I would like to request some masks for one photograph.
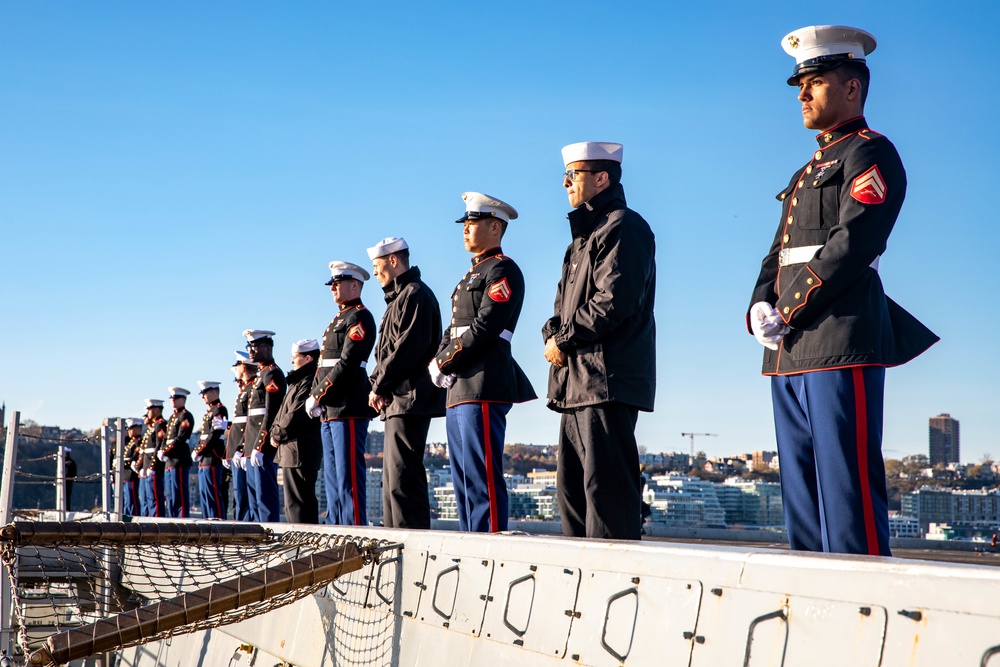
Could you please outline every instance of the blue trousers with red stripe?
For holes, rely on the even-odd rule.
[[[799,550],[878,555],[890,555],[885,472],[881,449],[885,371],[884,367],[859,367],[815,372],[772,378],[772,397],[779,458],[783,506],[790,548]]]
[[[190,518],[190,509],[188,476],[189,468],[181,466],[164,469],[164,487],[166,503],[165,507],[167,516],[171,518]]]
[[[233,492],[234,520],[239,521],[251,521],[250,502],[247,481],[247,472],[242,469],[237,463],[231,461],[231,468]]]
[[[151,468],[146,477],[140,479],[140,489],[141,511],[142,516],[151,517],[165,517],[164,496],[164,480],[163,473],[156,474]]]
[[[198,480],[200,501],[203,517],[208,518],[226,519],[226,512],[227,498],[223,495],[222,472],[221,466],[198,466]]]
[[[130,481],[124,481],[122,485],[123,487],[123,514],[130,516],[140,516],[141,509],[139,491],[139,480],[135,479]]]
[[[503,453],[507,414],[511,408],[510,404],[499,403],[471,402],[448,407],[446,411],[446,427],[452,478],[456,499],[460,530],[475,532],[495,532],[508,530],[508,495],[503,473]]]
[[[278,466],[274,462],[274,457],[264,453],[262,466],[253,466],[248,462],[246,474],[249,503],[250,521],[259,522],[280,522],[279,507],[279,491],[277,481],[277,472]]]
[[[323,446],[323,471],[327,505],[326,524],[367,526],[366,500],[365,447],[370,419],[335,419],[321,422],[321,438]]]

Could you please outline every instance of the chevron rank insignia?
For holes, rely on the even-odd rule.
[[[265,388],[267,392],[272,393],[278,392],[280,389],[276,382],[272,379],[266,386]]]
[[[489,298],[496,302],[507,302],[511,296],[511,291],[506,276],[490,286],[487,292]]]
[[[886,191],[886,185],[878,169],[877,164],[853,180],[851,188],[851,196],[858,201],[864,204],[880,204],[885,201]]]
[[[365,337],[365,331],[361,323],[358,323],[348,329],[348,336],[351,340],[358,341],[362,341]]]

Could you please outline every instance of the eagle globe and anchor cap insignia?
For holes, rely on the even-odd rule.
[[[856,200],[864,204],[880,204],[884,202],[887,188],[878,168],[876,164],[859,176],[854,179],[851,189],[851,196]]]
[[[511,296],[511,291],[506,276],[490,286],[487,292],[489,298],[496,302],[505,302],[509,300]]]

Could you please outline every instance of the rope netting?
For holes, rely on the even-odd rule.
[[[279,535],[255,523],[124,523],[15,521],[0,530],[0,549],[10,577],[20,647],[31,665],[64,664],[71,660],[187,633],[231,624],[274,610],[318,591],[341,576],[377,561],[384,551],[400,549],[400,545],[372,539],[316,532],[290,531]]]

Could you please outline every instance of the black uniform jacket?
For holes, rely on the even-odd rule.
[[[376,342],[375,319],[358,298],[342,305],[339,312],[324,332],[319,367],[310,393],[324,408],[323,420],[354,418],[369,419],[377,415],[368,403],[371,386],[365,367]]]
[[[122,482],[130,482],[138,480],[138,475],[133,467],[133,463],[138,462],[141,467],[142,454],[141,450],[142,444],[142,437],[130,438],[125,446],[123,454],[123,461]]]
[[[257,449],[270,456],[274,456],[275,449],[270,440],[270,428],[286,393],[286,384],[285,377],[280,368],[273,363],[260,365],[257,377],[250,386],[247,408],[248,418],[244,440],[244,455],[248,456]]]
[[[171,468],[178,466],[190,467],[192,463],[189,443],[194,427],[194,419],[192,414],[184,407],[179,411],[174,411],[167,423],[166,441],[162,449],[163,453],[167,455],[166,467]]]
[[[778,199],[782,201],[782,214],[772,246],[764,260],[749,304],[765,301],[775,306],[790,330],[776,351],[764,349],[763,375],[786,375],[810,371],[871,365],[892,366],[908,362],[938,340],[937,336],[885,295],[878,271],[870,265],[884,252],[905,196],[906,174],[896,149],[887,138],[869,129],[861,116],[816,137],[820,146],[806,166],[797,171]],[[782,251],[807,246],[821,246],[808,262],[778,266]]]
[[[472,266],[452,292],[452,325],[444,331],[436,356],[442,373],[456,375],[455,383],[448,391],[446,402],[449,407],[468,402],[520,403],[537,398],[528,378],[513,358],[510,340],[516,327],[523,303],[525,286],[523,275],[515,262],[497,247],[472,258]]]
[[[554,336],[555,344],[568,355],[566,367],[549,367],[548,407],[557,411],[611,402],[626,404],[644,411],[653,411],[656,371],[654,307],[656,274],[654,234],[641,216],[627,207],[623,187],[619,184],[601,192],[568,215],[573,240],[566,251],[555,301],[554,315],[542,327],[543,341]]]
[[[158,474],[162,474],[164,467],[164,463],[160,461],[157,455],[157,451],[163,448],[166,442],[166,429],[167,423],[165,419],[161,416],[151,423],[147,423],[147,429],[142,437],[141,449],[142,457],[142,469],[147,472],[151,470]]]
[[[228,411],[221,401],[216,400],[209,407],[203,415],[201,426],[201,435],[195,454],[200,455],[199,467],[222,466],[222,460],[226,457],[226,444],[224,438],[225,430],[212,428],[214,418],[228,419]]]
[[[234,415],[230,425],[226,442],[227,446],[226,451],[226,458],[232,459],[237,451],[243,452],[244,438],[248,418],[247,416],[249,395],[253,382],[252,380],[250,383],[240,389],[234,407]]]
[[[433,385],[428,370],[428,365],[435,355],[442,336],[440,309],[436,298],[428,286],[420,280],[420,268],[412,267],[383,287],[387,307],[381,323],[375,355],[376,367],[371,376],[371,387],[373,392],[388,399],[390,404],[381,412],[384,418],[402,415],[441,416],[445,415],[445,391]]]
[[[309,417],[305,410],[305,402],[310,395],[310,391],[318,366],[317,362],[313,361],[297,369],[294,369],[287,374],[287,392],[272,425],[271,432],[272,443],[277,447],[275,462],[282,467],[295,468],[300,467],[318,470],[322,460],[322,449],[319,419]]]

